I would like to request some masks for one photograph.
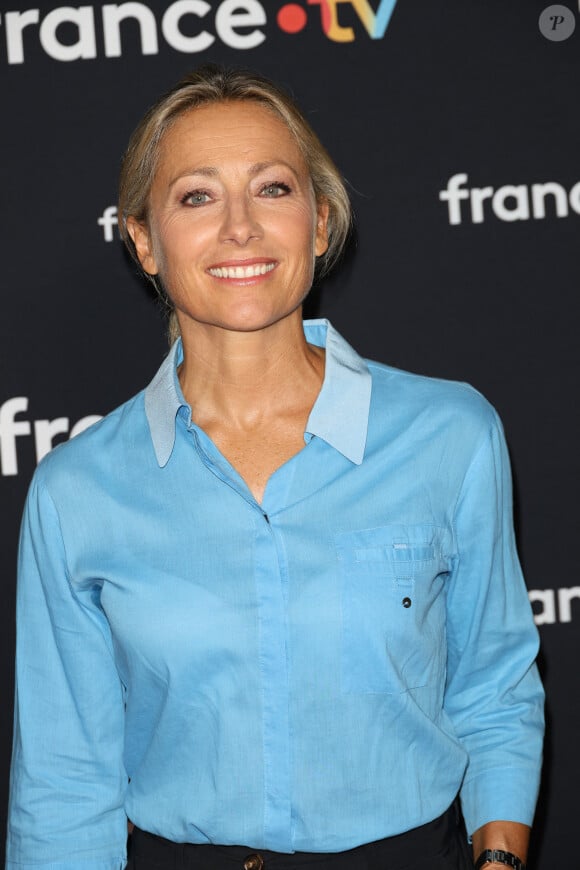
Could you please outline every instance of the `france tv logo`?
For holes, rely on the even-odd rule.
[[[59,6],[50,10],[33,8],[17,11],[0,12],[0,63],[4,60],[11,65],[25,64],[28,55],[39,47],[49,58],[62,62],[122,57],[126,47],[125,40],[130,36],[133,45],[136,28],[140,53],[145,56],[158,54],[163,44],[175,51],[191,54],[205,51],[216,43],[238,50],[255,49],[267,39],[268,17],[265,6],[258,0],[226,0],[210,3],[205,0],[176,0],[165,6],[162,14],[144,2],[107,3],[101,6]],[[359,32],[365,32],[373,40],[383,39],[398,0],[380,0],[372,6],[369,0],[304,0],[300,3],[284,3],[274,14],[274,21],[280,31],[289,35],[298,34],[308,25],[319,28],[329,40],[339,43],[352,43]]]
[[[320,6],[322,29],[327,38],[336,42],[351,42],[355,40],[355,30],[350,26],[344,26],[340,20],[340,8],[350,6],[364,27],[369,37],[376,40],[383,38],[398,0],[381,0],[375,12],[367,0],[306,0],[307,6]],[[281,7],[277,14],[277,23],[280,29],[288,33],[296,33],[304,29],[308,21],[308,16],[304,7],[295,3],[290,3]]]

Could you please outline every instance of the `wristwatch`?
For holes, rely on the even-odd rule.
[[[480,870],[487,863],[497,863],[505,865],[513,870],[526,870],[525,864],[514,854],[502,850],[490,849],[485,849],[479,856],[475,864],[475,870]]]

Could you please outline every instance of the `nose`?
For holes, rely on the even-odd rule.
[[[256,216],[252,202],[244,195],[229,197],[226,204],[220,233],[221,241],[234,243],[244,247],[249,241],[262,238],[262,228]]]

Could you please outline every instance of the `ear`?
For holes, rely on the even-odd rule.
[[[328,224],[329,208],[328,201],[324,198],[317,206],[317,220],[315,240],[315,253],[317,257],[323,255],[327,250],[329,245],[328,238]]]
[[[152,239],[149,229],[145,223],[139,221],[133,216],[127,217],[127,230],[134,244],[140,264],[145,272],[151,275],[156,275],[159,271],[153,251]]]

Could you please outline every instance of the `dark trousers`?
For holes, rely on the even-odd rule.
[[[402,834],[339,853],[302,853],[286,854],[240,846],[226,846],[178,844],[135,828],[132,837],[128,870],[237,870],[293,870],[297,868],[310,868],[314,870],[473,870],[473,863],[458,810],[456,804],[440,817],[432,822]]]

